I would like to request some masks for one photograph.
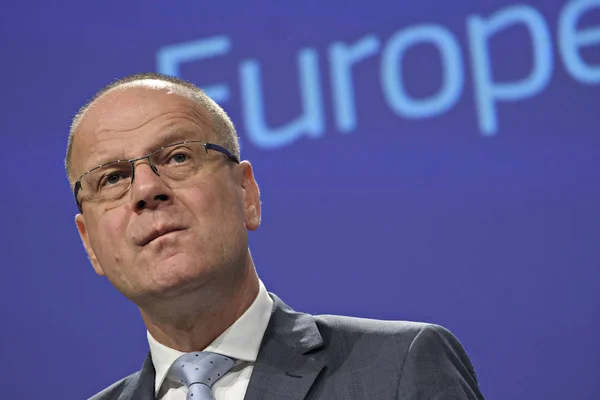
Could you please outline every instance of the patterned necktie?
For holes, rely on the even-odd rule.
[[[211,390],[212,385],[224,375],[233,367],[235,360],[229,357],[210,352],[194,352],[184,354],[177,358],[171,366],[168,373],[167,377],[173,381],[180,382],[189,388],[186,400],[214,400]]]

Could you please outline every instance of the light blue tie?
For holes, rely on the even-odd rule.
[[[235,363],[235,360],[229,357],[210,352],[194,352],[184,354],[177,358],[171,366],[168,372],[167,377],[173,381],[180,382],[189,388],[186,400],[214,400],[211,390],[212,385],[229,371]]]

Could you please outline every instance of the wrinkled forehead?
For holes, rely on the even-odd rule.
[[[136,123],[144,122],[144,118],[151,118],[162,113],[175,112],[187,112],[200,114],[196,116],[203,117],[202,108],[195,99],[194,94],[190,89],[168,82],[156,80],[143,80],[139,81],[123,84],[106,92],[92,103],[88,109],[82,116],[77,130],[88,130],[95,128],[109,129],[114,127],[120,129],[134,129]]]
[[[143,141],[152,142],[152,137],[146,137],[145,131],[152,131],[148,134],[152,136],[157,134],[156,129],[165,127],[169,124],[178,124],[190,127],[196,126],[207,135],[212,131],[213,124],[211,115],[195,100],[194,93],[189,89],[166,82],[151,80],[145,80],[140,82],[128,83],[110,90],[94,101],[82,116],[75,130],[73,142],[73,152],[72,156],[74,173],[80,172],[83,167],[82,161],[92,153],[103,147],[103,143],[123,139],[123,145],[126,145],[126,139],[137,132],[143,132]],[[211,139],[207,136],[204,140]]]

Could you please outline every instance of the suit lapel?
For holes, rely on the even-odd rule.
[[[309,315],[295,312],[283,303],[277,296],[270,294],[274,302],[273,311],[258,354],[244,400],[279,400],[283,398],[293,400],[303,400],[315,382],[324,367],[323,354],[323,340],[319,332],[313,317]]]
[[[148,354],[140,371],[132,376],[131,380],[124,386],[123,390],[117,400],[143,400],[154,399],[154,389],[155,371],[150,352]]]

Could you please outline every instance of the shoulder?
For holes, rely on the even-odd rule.
[[[383,320],[335,315],[313,315],[318,325],[352,332],[357,331],[368,333],[380,333],[417,332],[426,326],[433,325],[428,323],[407,321],[399,321]]]
[[[402,321],[387,321],[339,316],[325,315],[313,317],[329,350],[328,357],[335,369],[342,372],[354,382],[360,381],[372,371],[378,371],[379,375],[398,378],[397,387],[388,387],[389,391],[396,390],[397,398],[458,398],[478,399],[483,398],[479,389],[474,369],[464,349],[456,337],[447,329],[439,325],[429,323]]]
[[[318,328],[325,341],[337,346],[346,343],[355,349],[385,346],[385,352],[392,351],[403,358],[410,352],[440,351],[444,349],[464,355],[464,350],[455,335],[443,326],[430,323],[406,321],[390,321],[331,315],[314,316]]]
[[[456,358],[468,365],[468,370],[473,370],[462,346],[454,334],[444,327],[432,323],[404,321],[389,321],[352,317],[328,315],[313,316],[324,341],[333,352],[341,354],[351,358],[355,355],[371,354],[382,360],[386,360],[398,366],[402,370],[405,362],[414,358],[435,359],[441,357],[449,357]]]
[[[391,321],[332,315],[319,315],[314,317],[317,325],[322,333],[340,336],[360,338],[368,340],[391,340],[410,343],[419,335],[435,335],[443,336],[452,335],[448,330],[441,326],[429,323],[406,321]]]
[[[413,347],[413,343],[421,337],[427,337],[430,342],[438,341],[445,342],[445,337],[449,336],[454,337],[449,331],[441,326],[427,323],[406,321],[390,321],[331,315],[313,316],[318,329],[325,343],[332,354],[338,354],[345,359],[344,363],[357,356],[357,360],[368,354],[383,362],[401,367],[408,353]]]
[[[92,400],[122,400],[136,398],[154,398],[154,382],[155,372],[150,352],[148,352],[141,369],[138,371],[118,381],[90,398]]]
[[[138,371],[114,383],[100,392],[91,397],[89,400],[114,400],[119,399],[124,391],[131,386],[132,382],[136,382],[139,378],[140,371]]]

